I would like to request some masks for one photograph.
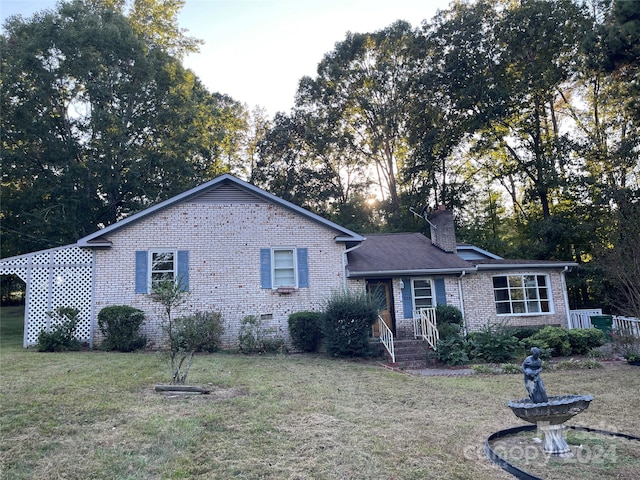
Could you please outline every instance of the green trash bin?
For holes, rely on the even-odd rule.
[[[591,316],[590,319],[593,326],[594,327],[602,331],[605,335],[609,336],[611,334],[612,330],[613,323],[613,319],[612,315],[598,315],[596,316]]]

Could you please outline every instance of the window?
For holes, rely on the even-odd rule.
[[[413,296],[414,310],[419,310],[424,308],[434,307],[434,297],[433,293],[434,291],[431,279],[413,279]]]
[[[521,315],[545,313],[551,313],[551,304],[547,276],[543,275],[511,275],[507,276],[497,276],[493,277],[494,296],[497,314],[502,315]]]
[[[283,287],[296,287],[296,264],[295,260],[294,249],[273,249],[272,252],[273,259],[272,263],[273,267],[273,284],[274,288]]]
[[[157,287],[161,282],[174,280],[176,276],[176,251],[168,250],[166,251],[150,251],[150,283],[152,289]]]
[[[189,292],[189,251],[183,250],[159,249],[136,251],[135,256],[135,292],[141,294],[149,294],[160,282],[168,280],[173,281],[178,281],[182,289]]]
[[[292,288],[307,288],[309,284],[308,253],[306,248],[280,247],[264,248],[260,250],[260,280],[261,288],[265,289]]]

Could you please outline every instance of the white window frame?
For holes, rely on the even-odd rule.
[[[298,288],[298,277],[297,254],[297,249],[294,247],[271,247],[271,269],[272,289],[285,288]],[[292,258],[292,266],[278,268],[276,265],[276,256],[277,252],[291,252]],[[278,283],[276,280],[276,270],[286,270],[293,269],[293,284]]]
[[[526,273],[522,274],[512,274],[494,275],[492,278],[492,286],[494,297],[494,304],[497,316],[532,316],[549,315],[554,314],[553,297],[549,275],[545,274]],[[495,287],[495,278],[507,278],[507,287]],[[519,277],[521,280],[521,286],[517,285],[511,286],[510,277]],[[514,304],[522,304],[524,308],[524,312],[514,312]],[[499,312],[499,305],[508,305],[510,312],[504,313]],[[526,277],[532,277],[535,281],[535,285],[526,286]],[[506,292],[509,299],[499,299],[496,292]],[[543,298],[539,295],[542,289],[545,289],[547,298]],[[539,277],[544,278],[545,284],[543,287],[539,283]],[[548,311],[543,311],[543,303],[548,303]],[[537,311],[530,311],[532,305],[537,305]],[[522,298],[518,297],[514,298],[512,294],[518,292]],[[535,291],[535,297],[531,294]]]
[[[431,308],[435,307],[437,303],[435,291],[435,285],[433,279],[428,277],[423,278],[411,278],[411,296],[413,307],[414,312],[418,311],[418,308]],[[425,306],[417,307],[416,302],[416,289],[415,282],[420,281],[428,282],[430,286],[431,294],[431,305],[426,307]],[[429,298],[424,296],[419,297],[422,298]]]
[[[153,274],[161,272],[170,273],[171,275],[170,280],[175,282],[177,277],[178,271],[178,251],[174,249],[150,249],[148,256],[148,280],[149,290],[152,291],[154,287],[153,278]],[[170,252],[173,256],[173,270],[154,270],[154,255],[159,254],[165,254]]]

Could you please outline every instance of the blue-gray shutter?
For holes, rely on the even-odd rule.
[[[402,299],[403,307],[404,318],[413,318],[413,308],[412,289],[411,280],[408,278],[402,278],[401,280],[404,286],[401,291],[402,295]]]
[[[272,289],[271,266],[271,249],[267,248],[260,249],[260,274],[261,288],[266,289]]]
[[[189,291],[189,251],[178,251],[177,262],[177,278],[179,283],[184,291]]]
[[[438,278],[434,280],[435,285],[436,305],[447,305],[446,296],[445,282],[443,278]]]
[[[297,257],[298,279],[298,288],[308,288],[309,286],[308,254],[307,248],[297,248]]]
[[[135,292],[139,294],[143,294],[148,293],[148,251],[136,251],[135,254]]]

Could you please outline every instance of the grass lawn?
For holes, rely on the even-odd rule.
[[[189,382],[212,385],[212,395],[184,396],[156,394],[152,387],[169,379],[167,361],[158,353],[106,353],[97,351],[54,354],[22,349],[21,315],[2,310],[0,320],[0,411],[0,478],[7,479],[231,479],[507,479],[514,478],[491,464],[481,453],[482,443],[494,431],[522,424],[506,406],[507,400],[526,396],[520,375],[449,377],[417,377],[391,371],[367,362],[352,362],[300,355],[250,357],[225,353],[197,356],[189,376]],[[545,372],[547,391],[552,394],[589,393],[596,397],[588,410],[573,420],[574,424],[640,435],[640,369],[622,364],[600,370]],[[567,476],[563,465],[554,464],[546,478],[640,478],[640,446],[633,445],[601,469],[590,465],[595,455],[569,465],[572,476]]]

